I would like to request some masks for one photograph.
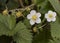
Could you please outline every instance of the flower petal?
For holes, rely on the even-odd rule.
[[[38,13],[36,14],[38,18],[42,16],[40,15],[42,14]]]
[[[36,11],[35,10],[31,10],[30,14],[32,15],[36,14]]]
[[[49,18],[47,12],[45,15],[45,18]]]
[[[27,19],[31,19],[32,17],[31,13],[30,15],[29,13],[27,16]]]
[[[50,22],[52,21],[52,19],[48,18],[47,17],[47,21]]]
[[[49,9],[48,14],[52,14],[54,12],[50,10]]]
[[[35,23],[35,21],[31,19],[30,22],[31,25],[34,25]]]
[[[53,22],[56,21],[56,18],[53,18],[52,20]]]
[[[53,13],[56,18],[57,13],[56,15],[56,12],[53,12]]]
[[[36,21],[36,23],[41,23],[41,19],[39,17]]]

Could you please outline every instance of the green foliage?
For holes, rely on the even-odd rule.
[[[0,14],[0,26],[1,24],[0,29],[0,35],[12,35],[12,29],[14,28],[15,24],[16,21],[14,16],[10,16],[9,14],[9,16],[5,16]],[[12,18],[12,19],[11,20],[11,18]]]
[[[13,0],[9,0],[9,2],[7,4],[8,9],[14,9],[19,7],[19,6],[18,2],[17,2]]]
[[[44,29],[43,27],[41,32],[41,29],[38,34],[35,35],[33,39],[33,43],[49,43],[50,41],[51,36],[50,29],[49,25],[51,24],[47,23],[45,27],[44,25]]]
[[[33,0],[34,3],[38,5],[39,4],[40,4],[46,0]]]
[[[24,23],[28,29],[29,28],[31,28],[31,26],[29,22],[30,21],[26,19],[25,18]],[[28,26],[29,27],[27,27],[27,26]]]
[[[49,1],[57,13],[60,14],[60,4],[59,0],[49,0]]]
[[[0,3],[5,4],[7,0],[0,0]]]
[[[15,21],[16,18],[12,15],[5,16],[0,14],[0,37],[2,35],[13,36],[13,39],[18,43],[31,43],[32,38],[32,34],[30,32],[22,22],[18,22],[20,23],[16,24],[16,19]]]
[[[57,19],[55,23],[51,23],[51,34],[53,38],[54,42],[53,40],[54,43],[59,43],[60,41],[60,28],[59,30],[60,26],[60,25],[58,17],[57,18]]]
[[[21,0],[20,0],[22,3],[19,2],[19,0],[8,0],[8,3],[7,0],[0,0],[0,4],[1,8],[0,6],[1,11],[0,12],[2,12],[7,6],[8,12],[9,13],[11,11],[12,12],[11,15],[7,14],[9,15],[2,15],[2,13],[0,13],[0,36],[4,35],[8,36],[12,36],[14,41],[17,43],[60,43],[60,28],[59,30],[60,26],[60,19],[59,21],[60,16],[60,5],[58,4],[60,4],[59,0],[32,0],[32,2],[31,6],[30,4],[31,2],[28,1],[30,0],[25,0],[24,2]],[[36,11],[41,13],[42,14],[41,19],[43,22],[41,24],[36,24],[32,26],[30,25],[29,21],[26,16],[28,16],[26,15],[30,13],[30,9],[28,12],[26,8],[28,8],[36,10]],[[49,10],[51,10],[56,11],[59,15],[57,15],[57,20],[54,22],[50,22],[52,23],[47,22],[46,19],[44,18],[46,12],[47,13]],[[21,11],[23,16],[18,18],[17,19],[15,14],[19,11]],[[37,31],[39,32],[35,33],[31,30],[33,30],[33,27],[37,27]],[[34,5],[34,6],[31,7],[32,4],[35,4]],[[44,26],[42,25],[47,24]],[[22,7],[23,4],[24,7]],[[44,19],[45,19],[45,21],[43,21]],[[39,28],[40,26],[41,28],[41,29]],[[23,18],[22,20],[20,19]],[[42,29],[42,31],[40,30]],[[17,9],[18,8],[20,9]]]
[[[10,15],[7,17],[7,21],[9,29],[13,29],[14,28],[16,24],[16,20],[15,16],[11,16],[13,15],[10,16]]]
[[[55,23],[51,23],[51,33],[53,37],[58,37],[56,38],[60,37],[60,32],[59,34],[60,30],[59,28],[60,28],[59,20],[58,17]]]
[[[19,22],[15,28],[16,30],[17,28],[17,33],[13,36],[14,40],[18,43],[31,43],[32,41],[32,34],[30,32],[22,22]]]
[[[56,22],[51,23],[51,27],[49,27],[47,26],[46,31],[45,32],[43,30],[42,33],[41,32],[37,35],[34,37],[34,39],[33,39],[33,43],[59,43],[60,42],[60,35],[59,32],[60,32],[60,29],[59,28],[60,28],[59,17],[57,18]],[[60,5],[59,5],[59,1],[58,0],[49,0],[49,2],[47,0],[44,1],[44,0],[42,4],[40,3],[40,5],[38,4],[39,7],[41,6],[40,10],[38,9],[42,14],[45,14],[48,10],[55,10],[57,13],[60,14]],[[50,30],[49,30],[51,33],[50,33],[50,36],[48,35],[49,34],[49,32],[47,32],[48,30],[47,29],[49,29],[50,28]],[[45,34],[48,33],[48,34]],[[51,2],[49,3],[49,2]],[[43,34],[43,33],[45,33]],[[50,4],[51,3],[51,4]],[[51,6],[52,5],[52,6]],[[45,36],[46,35],[46,36]],[[50,38],[49,38],[50,37]]]

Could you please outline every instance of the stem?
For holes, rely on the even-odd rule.
[[[20,11],[18,10],[24,11],[28,8],[32,8],[35,4],[31,4],[31,5],[24,8],[16,9],[10,10],[8,11],[12,11],[12,12],[16,10]]]
[[[24,8],[23,1],[22,0],[18,0],[22,8],[23,6]]]
[[[40,27],[38,28],[41,28],[45,26],[47,24],[45,24]]]
[[[42,21],[43,24],[45,20],[45,17]]]
[[[13,40],[10,42],[13,43]]]
[[[41,23],[42,25],[45,21],[45,18],[44,18]],[[41,28],[45,26],[47,24],[45,24],[40,27],[38,28]]]

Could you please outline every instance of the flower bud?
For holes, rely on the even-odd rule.
[[[4,14],[2,15],[7,15],[8,14],[8,10],[6,8],[2,13]]]
[[[33,32],[37,32],[37,27],[34,27],[33,30]]]
[[[26,10],[26,11],[30,11],[31,10],[28,6]]]
[[[17,17],[19,17],[23,16],[22,12],[18,11],[16,14]]]

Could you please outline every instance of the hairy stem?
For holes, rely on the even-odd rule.
[[[24,8],[23,1],[22,0],[18,0],[22,8],[23,6]]]
[[[43,28],[46,24],[43,25],[38,28]]]
[[[13,12],[13,11],[17,10],[20,11],[18,10],[24,11],[28,8],[32,9],[32,7],[36,4],[31,4],[31,5],[24,8],[17,9],[9,10],[9,11]]]

